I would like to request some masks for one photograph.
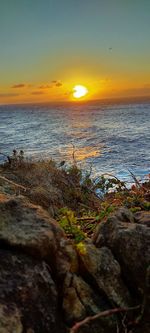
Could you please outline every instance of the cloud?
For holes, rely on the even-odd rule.
[[[23,83],[18,83],[20,84],[16,84],[11,87],[13,88],[23,88],[27,87],[27,85]]]
[[[14,89],[15,87],[15,89],[22,88],[28,88],[34,86],[32,84],[18,83],[19,84],[15,84],[12,86],[10,87]]]
[[[41,95],[45,93],[42,91],[34,91],[30,93],[33,95]]]
[[[55,80],[51,81],[54,87],[61,87],[63,84],[58,80]]]
[[[0,93],[0,97],[13,97],[18,96],[21,94],[15,93]]]
[[[54,85],[57,87],[63,86],[62,85],[62,83],[60,82],[58,82]]]
[[[39,86],[39,89],[47,89],[52,88],[52,86],[47,84]]]
[[[44,90],[50,89],[56,87],[61,87],[62,86],[62,82],[61,82],[58,80],[53,80],[53,82],[52,80],[50,84],[41,84],[41,85],[37,87],[39,88],[37,89]]]

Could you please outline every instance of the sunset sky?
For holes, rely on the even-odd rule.
[[[150,95],[150,0],[0,0],[0,103],[10,103],[50,101],[67,101],[72,100],[72,93],[74,85],[84,85],[88,90],[87,99],[97,99],[106,98]]]

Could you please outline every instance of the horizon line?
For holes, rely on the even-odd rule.
[[[65,100],[54,101],[34,102],[25,102],[19,103],[21,102],[15,103],[4,103],[0,104],[0,106],[18,105],[31,105],[35,104],[39,105],[48,104],[61,104],[59,103],[68,104],[75,104],[73,105],[79,104],[83,104],[95,102],[112,101],[127,101],[132,100],[130,101],[137,100],[150,100],[150,95],[142,96],[144,95],[139,96],[135,95],[136,96],[132,95],[134,96],[128,96],[122,97],[124,96],[116,97],[108,97],[97,99],[82,100],[64,101]]]

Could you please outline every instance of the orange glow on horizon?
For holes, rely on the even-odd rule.
[[[69,75],[65,77],[60,76],[59,80],[44,80],[42,81],[38,80],[36,81],[12,80],[9,84],[1,85],[0,90],[0,104],[22,103],[55,102],[71,102],[96,100],[97,99],[122,98],[138,96],[150,96],[150,84],[144,84],[142,80],[143,79],[135,81],[134,77],[130,78],[113,79],[113,77],[109,77],[104,76],[94,77],[89,76],[85,72],[83,76],[79,73],[80,74],[75,74],[69,77]],[[82,84],[76,84],[76,82],[82,82]]]

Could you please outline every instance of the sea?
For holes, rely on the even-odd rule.
[[[150,99],[139,101],[108,101],[110,100],[81,103],[82,102],[50,104],[52,103],[38,104],[10,105],[0,105],[0,153],[11,155],[13,150],[24,150],[25,158],[32,160],[54,159],[59,167],[63,160],[65,169],[74,162],[84,171],[91,172],[92,177],[98,177],[103,174],[111,174],[129,183],[134,181],[129,173],[132,172],[140,181],[146,179],[150,173]],[[4,155],[0,155],[0,162],[3,163],[5,159]]]

